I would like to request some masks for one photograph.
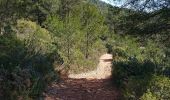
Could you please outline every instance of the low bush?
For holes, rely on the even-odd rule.
[[[39,97],[42,93],[47,85],[47,84],[58,77],[57,73],[54,71],[53,64],[54,61],[59,60],[57,56],[57,58],[55,56],[59,55],[55,49],[55,48],[49,50],[48,46],[44,45],[48,42],[51,43],[51,39],[50,42],[41,36],[40,35],[44,33],[42,32],[40,26],[37,26],[35,27],[39,27],[40,31],[35,31],[34,34],[40,34],[36,36],[38,37],[34,37],[34,41],[29,37],[22,38],[17,35],[17,37],[15,34],[5,35],[0,36],[0,86],[1,90],[0,91],[0,98],[4,100],[19,100],[17,99],[27,100]],[[41,42],[42,45],[36,45],[39,43],[38,39],[43,40],[43,38],[45,42]],[[28,21],[22,21],[22,24],[28,25],[30,24],[26,22]],[[28,27],[24,26],[23,32],[24,31],[28,30],[28,29]],[[25,32],[21,35],[24,37],[25,36],[24,34]],[[27,31],[29,36],[31,33]],[[36,48],[33,47],[35,44]],[[34,29],[29,29],[29,30],[33,30]],[[17,31],[20,32],[22,31]],[[34,45],[29,45],[32,44]]]
[[[149,61],[141,62],[134,58],[135,59],[130,59],[129,61],[123,62],[114,62],[113,65],[114,65],[113,76],[114,81],[117,85],[118,86],[122,89],[123,89],[124,94],[125,98],[132,99],[139,98],[146,90],[150,80],[152,77],[153,72],[154,74],[154,69],[155,67],[153,63]]]
[[[162,76],[158,76],[154,75],[150,81],[148,87],[147,91],[145,92],[141,98],[141,100],[169,100],[170,98],[170,94],[169,96],[170,92],[170,86],[169,82],[170,84],[170,79],[168,77]]]
[[[170,86],[166,83],[168,83],[169,78],[167,77],[169,72],[168,69],[168,65],[169,61],[166,53],[163,47],[159,43],[149,40],[141,42],[136,38],[135,37],[127,36],[113,35],[113,39],[110,40],[109,45],[110,50],[108,51],[112,51],[113,57],[114,58],[113,65],[113,79],[116,84],[121,88],[125,98],[128,100],[131,99],[129,100],[144,99],[142,100],[153,99],[160,100],[160,99],[164,100],[168,99],[166,97],[167,97],[166,93],[169,93],[169,89],[167,87]],[[167,89],[157,89],[161,92],[160,94],[154,89],[157,88],[163,88],[166,87],[166,88]],[[161,75],[167,75],[163,77],[162,78],[161,80]],[[165,98],[160,96],[161,95],[165,95]],[[160,84],[163,84],[164,82],[165,86],[164,86]],[[158,76],[156,78],[155,74],[156,75]],[[154,87],[152,89],[151,85],[152,86]]]

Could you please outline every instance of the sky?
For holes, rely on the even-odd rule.
[[[120,7],[121,6],[126,2],[128,1],[126,0],[99,0],[105,2],[114,6]],[[150,12],[154,11],[154,9],[150,8],[146,8],[145,10],[146,12]],[[157,0],[157,1],[158,1],[159,0]],[[161,1],[162,0],[160,0],[160,1]],[[128,6],[127,7],[128,9]]]
[[[124,0],[114,0],[116,1],[112,0],[100,0],[110,4],[114,6],[120,6],[126,1]]]

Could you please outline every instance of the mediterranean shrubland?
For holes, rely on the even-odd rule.
[[[0,98],[6,100],[27,100],[40,99],[43,95],[43,93],[48,84],[55,80],[59,81],[61,70],[64,74],[75,73],[83,73],[95,69],[98,63],[99,57],[105,53],[109,53],[113,55],[113,81],[122,91],[123,96],[125,100],[169,100],[170,87],[169,85],[170,79],[170,37],[169,26],[170,20],[168,15],[170,11],[167,0],[162,0],[165,2],[156,2],[157,6],[151,5],[145,2],[148,10],[151,9],[151,11],[144,11],[144,5],[138,4],[139,0],[127,4],[129,8],[114,7],[113,5],[107,4],[98,0],[0,0]]]

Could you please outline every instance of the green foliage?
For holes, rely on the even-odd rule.
[[[55,48],[53,44],[52,45],[53,39],[50,34],[46,29],[42,28],[34,22],[29,21],[25,20],[18,20],[17,27],[17,37],[23,41],[29,50],[31,50],[36,53],[40,53],[44,54],[47,53],[51,53]]]
[[[149,86],[148,84],[148,89],[143,95],[140,99],[143,100],[153,100],[151,99],[156,100],[168,100],[170,97],[169,98],[170,88],[170,83],[169,85],[170,79],[168,77],[162,76],[158,76],[154,75],[150,81]]]
[[[86,71],[94,69],[97,65],[99,54],[105,52],[105,47],[100,38],[104,35],[106,34],[107,30],[106,26],[104,24],[104,20],[103,18],[95,6],[85,3],[86,4],[82,4],[82,6],[83,10],[81,11],[75,12],[71,10],[73,6],[68,5],[68,6],[71,11],[68,12],[64,14],[64,18],[63,18],[56,16],[48,16],[46,21],[43,25],[51,32],[55,39],[55,43],[58,47],[58,50],[60,54],[64,61],[64,65],[68,67],[69,67],[70,71],[75,73],[79,73],[83,71]],[[76,11],[82,7],[73,7]],[[75,17],[74,13],[78,14]]]
[[[169,99],[169,84],[170,68],[169,25],[169,8],[164,5],[160,5],[161,9],[157,9],[157,11],[147,12],[140,12],[124,8],[113,7],[102,2],[94,0],[36,0],[0,0],[0,77],[0,98],[5,100],[30,99],[32,98],[37,99],[36,97],[40,96],[47,84],[53,80],[57,75],[53,69],[63,65],[64,65],[66,69],[72,73],[78,73],[94,69],[97,65],[99,57],[104,53],[106,53],[106,47],[108,52],[113,54],[114,59],[113,66],[114,64],[113,77],[116,82],[122,89],[126,99],[157,100]],[[162,4],[157,2],[157,5]],[[138,6],[140,5],[136,4],[134,5]],[[138,1],[133,3],[138,3]]]
[[[165,53],[165,51],[161,48],[160,44],[149,39],[146,41],[141,43],[139,39],[131,36],[123,36],[114,34],[113,33],[112,38],[111,37],[108,41],[108,45],[112,46],[110,48],[112,52],[115,57],[115,60],[120,61],[118,60],[123,60],[125,61],[129,59],[130,57],[134,57],[138,59],[139,61],[143,61],[147,59],[150,60],[155,63],[160,63],[158,64],[162,63],[162,59],[164,59]]]
[[[149,91],[148,91],[139,99],[144,100],[157,100],[156,97],[157,96],[155,96]]]
[[[154,100],[156,97],[156,100],[165,100],[170,97],[169,96],[170,89],[169,88],[169,78],[164,76],[153,76],[155,67],[153,62],[147,61],[143,63],[140,63],[133,59],[134,60],[130,60],[127,62],[122,62],[114,63],[114,68],[113,75],[114,81],[124,90],[122,90],[126,99],[133,99],[133,100],[141,98],[143,100],[151,98]]]
[[[139,98],[146,90],[149,83],[149,81],[151,78],[151,76],[154,72],[154,67],[155,69],[154,63],[150,62],[151,61],[139,62],[137,59],[133,58],[135,59],[130,59],[130,60],[126,62],[122,61],[123,62],[116,62],[112,64],[114,65],[113,76],[114,80],[118,86],[122,88],[124,92],[126,98],[132,99]]]
[[[78,49],[77,48],[75,44],[81,44],[82,40],[77,38],[80,35],[82,35],[81,31],[80,33],[79,25],[80,25],[78,21],[76,21],[76,19],[69,17],[66,19],[67,23],[54,16],[52,17],[48,17],[46,22],[45,23],[45,24],[48,28],[52,34],[54,37],[55,35],[55,42],[58,46],[59,47],[59,51],[61,55],[65,62],[65,63],[69,64],[72,60],[73,59],[72,56],[74,52],[73,51],[74,49]]]
[[[57,13],[59,8],[60,0],[47,0],[49,1],[43,0],[0,0],[0,17],[1,21],[0,26],[0,32],[4,33],[2,34],[7,34],[7,33],[4,32],[6,26],[7,27],[11,27],[17,23],[15,22],[19,19],[24,18],[35,21],[36,22],[41,25],[45,20],[47,15],[55,14]],[[8,34],[12,34],[9,32]]]
[[[160,44],[157,43],[159,42],[154,42],[151,40],[147,40],[149,41],[142,42],[142,46],[140,42],[137,38],[130,36],[125,36],[115,35],[111,35],[113,36],[112,38],[114,39],[110,39],[108,43],[109,43],[110,47],[109,47],[112,52],[114,56],[113,69],[113,79],[122,90],[126,99],[133,99],[131,100],[139,99],[149,88],[151,80],[154,79],[153,74],[161,74],[163,73],[165,68],[168,67],[163,63],[168,63],[163,60],[163,59],[167,59],[165,57],[165,53],[164,48],[161,48]],[[149,91],[147,95],[147,92],[142,98],[155,98],[155,95],[152,91],[152,94],[149,94]],[[153,93],[153,97],[152,96]]]
[[[8,99],[17,99],[17,96],[20,92],[20,94],[24,93],[24,90],[29,89],[30,85],[30,83],[27,84],[27,81],[30,81],[31,76],[30,75],[29,70],[21,68],[24,66],[20,65],[23,63],[21,61],[23,60],[25,51],[23,44],[15,38],[11,37],[6,38],[1,36],[1,42],[0,40],[1,47],[0,64],[1,64],[0,68],[1,74],[0,73],[1,81],[0,80],[1,88],[1,98]],[[16,59],[13,59],[14,58]]]
[[[169,93],[170,95],[170,86],[169,82],[170,84],[170,79],[168,77],[162,76],[154,76],[151,81],[149,86],[151,86],[149,88],[153,95],[154,95],[158,98],[156,99],[162,100],[166,100],[170,98]]]
[[[32,41],[31,38],[26,36],[31,36],[31,32],[29,33],[30,30],[35,32],[36,35],[36,39],[42,39],[43,41],[47,41],[47,39],[49,43],[51,43],[51,39],[50,42],[46,36],[48,36],[47,32],[42,29],[43,30],[38,30],[38,29],[35,31],[33,26],[37,27],[35,23],[29,26],[28,23],[32,23],[33,22],[26,21],[22,21],[22,25],[26,25],[21,29],[23,33],[24,32],[22,35],[14,36],[1,36],[0,43],[0,53],[0,72],[1,70],[0,79],[1,89],[0,94],[1,92],[1,98],[9,100],[16,100],[20,98],[24,99],[36,96],[38,96],[42,93],[44,89],[47,84],[48,83],[56,77],[56,73],[55,73],[53,68],[52,65],[55,59],[53,54],[52,56],[51,53],[55,52],[56,54],[54,55],[57,55],[57,51],[56,53],[54,49],[49,50],[48,46],[43,42],[40,42],[44,45],[40,45],[36,46],[37,48],[34,48],[30,45],[28,45],[29,43],[35,45],[36,41]],[[42,49],[38,51],[36,51],[38,47]],[[26,38],[31,40],[31,41],[27,42]],[[43,38],[43,31],[45,35]],[[27,33],[26,29],[28,29]],[[44,51],[47,50],[48,48],[48,51]],[[25,33],[26,35],[23,34]],[[34,44],[32,43],[35,42]]]

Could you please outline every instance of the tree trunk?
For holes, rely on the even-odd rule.
[[[89,53],[89,39],[88,41],[89,37],[89,33],[87,31],[86,36],[86,59],[88,59]]]
[[[67,57],[69,62],[70,60],[70,43],[68,42],[70,42],[68,37],[67,40]]]

